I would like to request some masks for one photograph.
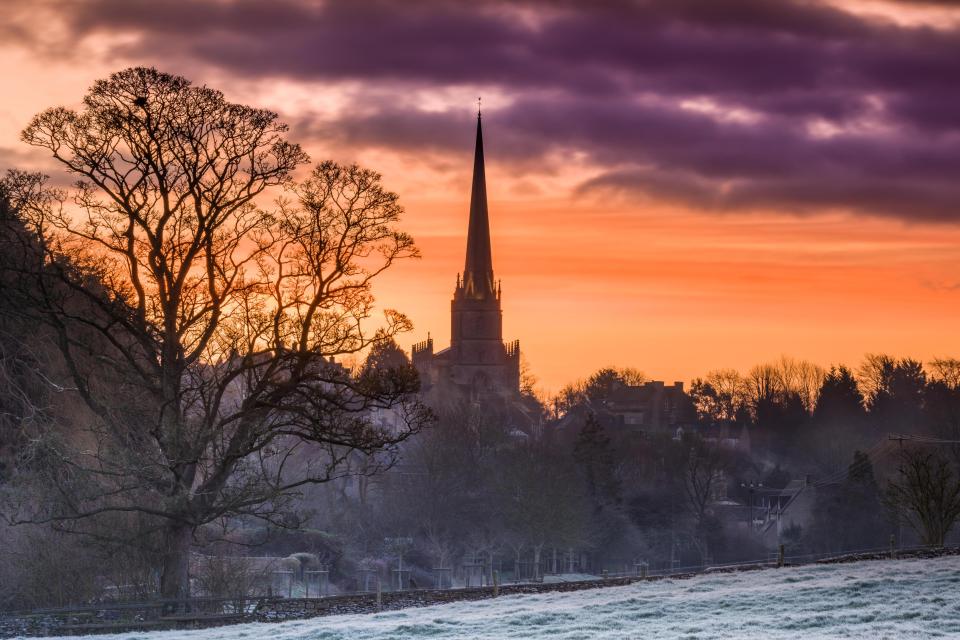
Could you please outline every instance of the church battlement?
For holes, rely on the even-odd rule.
[[[414,344],[411,349],[411,354],[413,358],[425,355],[433,356],[433,341],[431,337],[425,340]]]

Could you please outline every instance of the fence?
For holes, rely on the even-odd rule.
[[[19,635],[78,634],[90,632],[101,632],[176,628],[184,623],[188,626],[195,621],[202,620],[205,627],[244,621],[250,618],[265,602],[265,598],[236,596],[228,598],[194,598],[178,600],[156,600],[145,602],[119,602],[59,608],[38,609],[0,613],[0,637]]]
[[[139,630],[206,627],[258,620],[264,621],[290,619],[341,613],[359,613],[421,605],[492,597],[498,593],[502,595],[557,590],[571,590],[628,584],[639,581],[692,576],[699,574],[802,565],[820,562],[842,562],[950,555],[960,555],[960,548],[935,548],[924,546],[896,548],[890,547],[862,549],[841,553],[786,554],[782,547],[779,553],[748,562],[652,569],[644,562],[636,562],[630,570],[619,572],[602,571],[602,575],[587,579],[545,582],[522,581],[509,585],[499,583],[499,572],[494,572],[491,586],[404,590],[387,590],[387,583],[376,577],[373,589],[303,598],[288,598],[273,596],[218,598],[194,598],[187,600],[161,600],[137,603],[106,603],[68,608],[48,609],[0,613],[0,638],[15,635],[40,635]]]
[[[851,562],[859,560],[904,559],[914,557],[932,557],[942,555],[960,555],[960,547],[934,547],[926,545],[898,547],[892,544],[888,546],[816,553],[786,554],[782,544],[779,552],[775,551],[763,558],[754,560],[729,563],[716,563],[708,565],[695,565],[656,569],[650,569],[647,563],[636,563],[631,571],[617,572],[603,572],[608,578],[643,577],[671,577],[741,570],[749,568],[774,568],[780,566],[796,566],[833,561],[840,562]]]

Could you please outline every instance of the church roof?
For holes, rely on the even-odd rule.
[[[486,188],[481,119],[478,113],[473,179],[470,207],[467,246],[463,282],[463,289],[468,297],[482,299],[495,297]]]

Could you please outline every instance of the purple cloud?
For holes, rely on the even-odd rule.
[[[959,221],[960,212],[960,74],[960,29],[902,25],[849,13],[825,3],[796,0],[628,0],[591,3],[530,1],[526,3],[427,1],[231,2],[93,0],[63,6],[72,37],[119,30],[139,36],[113,52],[127,62],[173,58],[213,65],[237,76],[368,82],[379,87],[460,88],[494,85],[513,102],[488,114],[499,159],[527,167],[549,152],[580,153],[605,172],[580,190],[605,188],[667,197],[709,209],[762,208],[801,212],[833,208],[913,220]],[[441,154],[469,147],[469,110],[440,112],[403,108],[382,99],[370,100],[333,122],[297,122],[298,132],[350,145],[395,148]]]

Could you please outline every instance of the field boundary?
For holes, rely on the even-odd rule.
[[[669,579],[688,579],[699,575],[763,570],[817,564],[831,564],[898,559],[925,559],[960,555],[960,547],[929,548],[928,546],[894,551],[874,549],[847,553],[785,556],[781,564],[779,559],[700,567],[679,567],[672,570],[652,571],[646,575],[609,574],[594,579],[559,582],[524,583],[452,589],[423,589],[377,593],[369,592],[310,598],[261,597],[220,599],[202,598],[189,601],[190,606],[173,608],[177,613],[163,614],[171,603],[162,601],[97,605],[58,609],[48,609],[0,614],[0,638],[60,635],[79,635],[161,630],[198,629],[253,622],[279,622],[333,615],[366,614],[457,602],[483,600],[501,596],[574,591],[621,586],[642,582]]]

